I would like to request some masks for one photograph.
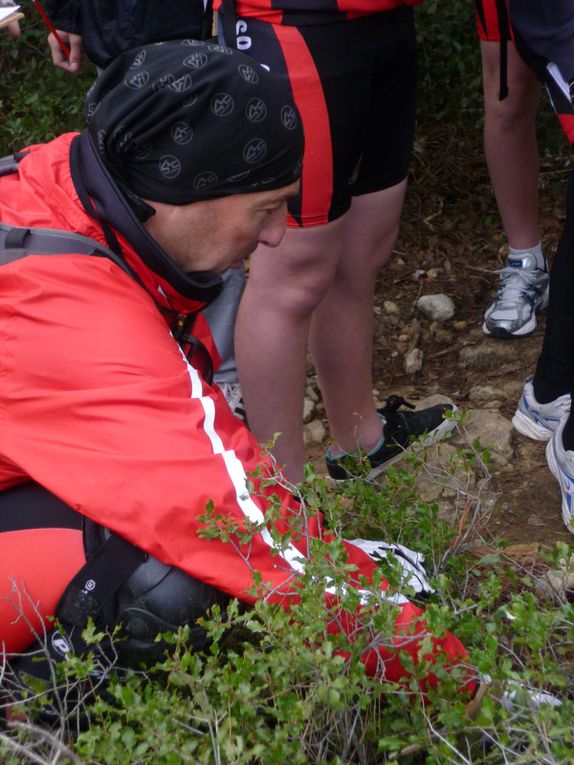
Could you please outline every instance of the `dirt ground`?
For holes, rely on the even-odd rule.
[[[482,317],[495,292],[498,278],[490,272],[505,265],[506,251],[505,241],[483,160],[480,131],[460,135],[438,125],[418,140],[401,233],[392,261],[377,282],[375,314],[374,385],[380,400],[392,392],[416,400],[435,393],[446,394],[462,409],[491,409],[511,420],[524,379],[533,372],[543,337],[545,319],[542,313],[535,331],[530,337],[508,341],[487,338],[481,331]],[[544,444],[528,440],[513,431],[512,438],[513,456],[505,466],[493,470],[490,488],[497,496],[488,531],[514,544],[535,542],[553,546],[557,540],[573,541],[560,516],[560,491],[545,462]],[[540,218],[544,249],[550,261],[562,227],[565,189],[570,159],[566,152],[559,155],[543,154],[541,163]],[[453,319],[437,326],[419,312],[414,304],[421,295],[443,293],[450,295],[457,309]],[[405,353],[416,346],[425,354],[421,370],[413,375],[405,372]],[[464,347],[480,349],[480,358],[470,365],[459,356]],[[324,446],[310,449],[310,458],[322,473]],[[480,404],[476,402],[477,391],[482,390]]]

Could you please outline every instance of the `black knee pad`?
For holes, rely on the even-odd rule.
[[[174,632],[180,627],[187,625],[190,629],[190,647],[195,650],[203,649],[207,643],[206,631],[196,623],[214,604],[224,610],[231,598],[220,590],[188,575],[176,568],[162,563],[154,558],[148,558],[132,575],[118,593],[116,608],[116,622],[121,625],[121,638],[116,645],[123,661],[132,665],[142,662],[148,663],[159,659],[165,647],[162,643],[154,640],[159,633]]]

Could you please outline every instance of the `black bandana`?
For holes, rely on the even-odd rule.
[[[150,45],[124,53],[109,66],[88,93],[86,108],[88,127],[98,151],[113,177],[135,194],[146,199],[177,205],[234,194],[276,189],[290,184],[300,176],[303,150],[303,131],[299,114],[287,87],[256,62],[241,53],[213,43],[184,40]]]

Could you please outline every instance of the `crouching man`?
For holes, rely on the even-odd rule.
[[[263,68],[238,52],[207,43],[182,41],[148,46],[124,54],[108,67],[87,98],[88,129],[21,151],[0,179],[0,220],[4,223],[0,290],[0,640],[6,655],[27,650],[57,612],[73,638],[90,615],[111,627],[120,618],[141,659],[158,631],[194,621],[211,604],[232,596],[249,603],[262,596],[288,609],[297,597],[297,582],[304,571],[310,538],[322,535],[321,518],[308,520],[304,534],[293,532],[293,542],[278,548],[266,523],[272,506],[275,529],[284,534],[300,517],[298,504],[280,482],[270,480],[275,468],[248,431],[231,413],[218,389],[209,383],[214,351],[200,311],[220,293],[222,271],[241,263],[259,244],[278,246],[286,226],[286,201],[298,191],[304,132],[290,93]],[[363,657],[368,671],[394,681],[407,675],[398,657],[398,648],[416,656],[427,630],[419,609],[403,597],[393,598],[400,607],[393,635],[373,644]],[[344,543],[349,563],[355,567],[351,587],[374,576],[373,545]],[[238,528],[234,545],[201,533],[208,507]],[[464,647],[449,633],[426,643],[456,664],[465,661]],[[337,596],[324,585],[330,631],[356,631],[354,619],[337,617]],[[249,543],[242,542],[243,527],[257,528]],[[263,584],[258,593],[254,590],[254,572]]]

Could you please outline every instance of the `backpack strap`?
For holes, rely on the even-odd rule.
[[[0,177],[17,172],[19,163],[29,152],[27,150],[22,152],[17,152],[11,155],[5,156],[0,158]]]
[[[126,261],[110,249],[104,246],[95,240],[77,233],[54,229],[18,227],[0,223],[0,266],[5,265],[28,255],[47,255],[76,253],[109,258],[126,273],[139,282],[139,278]]]

